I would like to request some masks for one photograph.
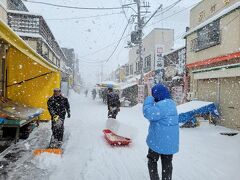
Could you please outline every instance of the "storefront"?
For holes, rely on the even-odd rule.
[[[12,100],[16,102],[28,105],[34,107],[43,109],[44,111],[40,118],[42,120],[49,120],[50,116],[47,109],[47,100],[52,94],[53,88],[60,88],[60,80],[61,80],[59,68],[44,59],[39,55],[27,44],[8,27],[5,23],[0,20],[0,59],[1,57],[0,70],[1,75],[0,84],[0,88],[3,96]]]
[[[205,101],[209,101],[213,102],[217,104],[222,118],[221,124],[227,127],[238,129],[240,128],[240,121],[238,117],[240,116],[239,110],[240,106],[239,100],[240,94],[239,88],[240,90],[240,51],[235,53],[210,59],[193,64],[189,64],[188,67],[190,71],[191,75],[191,92],[195,98]]]

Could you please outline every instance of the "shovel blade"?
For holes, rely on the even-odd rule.
[[[34,156],[38,156],[42,154],[43,153],[47,153],[60,155],[64,152],[63,151],[62,149],[53,148],[55,149],[52,148],[50,149],[38,149],[34,150],[34,153],[33,151]]]

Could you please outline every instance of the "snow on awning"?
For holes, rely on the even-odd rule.
[[[129,83],[124,83],[120,84],[120,89],[123,90],[129,88],[138,84],[137,82],[133,82]]]
[[[199,25],[192,29],[185,33],[183,37],[185,38],[189,35],[200,29],[216,20],[224,16],[237,9],[240,8],[240,2],[238,2],[233,5],[223,10],[219,13],[205,21]]]
[[[102,81],[104,82],[97,83],[97,86],[104,88],[106,88],[110,85],[112,85],[114,89],[115,87],[117,89],[121,86],[119,84],[113,81]]]
[[[179,47],[172,50],[168,52],[164,53],[163,52],[163,56],[166,56],[180,50],[186,48],[185,44],[184,46]]]

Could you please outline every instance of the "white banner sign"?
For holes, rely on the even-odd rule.
[[[160,70],[164,68],[164,61],[163,57],[164,47],[163,45],[156,45],[155,48],[155,70]]]

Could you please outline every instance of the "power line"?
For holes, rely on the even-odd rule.
[[[116,42],[113,42],[108,45],[104,46],[104,47],[93,52],[80,57],[80,58],[84,58],[89,56],[92,55],[96,54],[110,47],[118,42],[119,41],[114,41]],[[130,34],[127,35],[122,38],[122,39],[126,39]]]
[[[106,61],[100,61],[96,62],[98,61],[94,62],[90,62],[84,61],[81,59],[80,59],[79,63],[82,63],[94,65],[100,65],[104,63]]]
[[[49,6],[58,7],[72,9],[87,10],[118,10],[123,8],[124,7],[128,8],[128,5],[133,5],[131,4],[124,5],[121,7],[83,7],[71,6],[56,4],[44,2],[39,1],[23,0],[30,3],[40,4]]]
[[[122,0],[120,0],[120,4],[121,4],[124,15],[127,21],[128,21],[128,18],[124,8],[123,9],[123,4]]]
[[[192,5],[185,8],[184,9],[170,15],[166,17],[154,22],[148,26],[146,27],[149,27],[158,23],[165,20],[178,14],[185,11],[190,8],[196,5],[197,4],[199,3],[196,3]]]
[[[106,61],[107,60],[100,60],[102,61],[96,60],[92,60],[84,58],[78,58],[82,61],[80,62],[91,63],[95,63],[100,64]]]
[[[50,21],[54,21],[57,20],[55,21],[60,20],[71,20],[86,19],[100,17],[109,16],[121,14],[123,13],[121,12],[117,13],[105,14],[100,15],[88,16],[83,17],[79,17],[65,18],[59,18],[45,19]]]
[[[161,11],[160,10],[159,14],[156,14],[155,17],[159,16],[168,11],[172,9],[173,8],[183,0],[179,0],[177,1],[165,8]]]
[[[130,24],[130,20],[128,20],[128,22],[125,28],[124,29],[124,30],[116,46],[113,51],[109,57],[106,61],[106,63],[109,61],[116,51],[119,45],[123,38],[129,24]]]

